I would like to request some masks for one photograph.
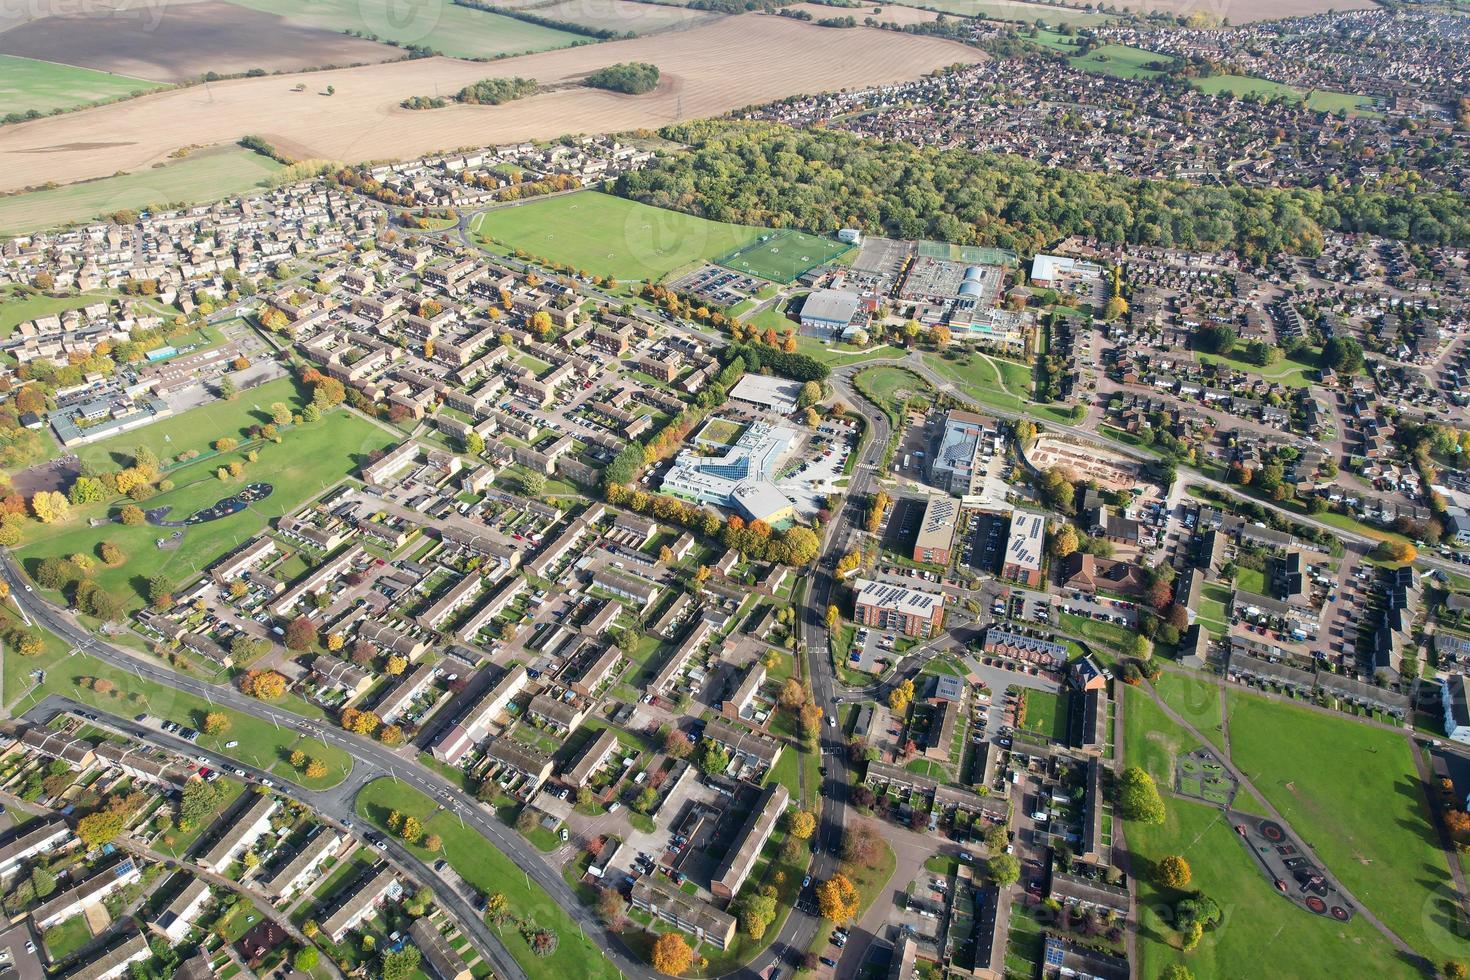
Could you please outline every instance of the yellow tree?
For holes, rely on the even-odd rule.
[[[912,679],[906,679],[891,691],[889,697],[889,707],[895,714],[902,715],[907,712],[909,706],[912,702],[914,695],[914,685]]]
[[[659,972],[673,976],[680,975],[688,969],[692,961],[692,951],[682,936],[676,932],[668,932],[661,936],[653,946],[651,961],[654,968]]]
[[[811,812],[803,810],[797,810],[790,815],[788,828],[791,836],[799,840],[805,840],[810,839],[816,829],[816,818]]]
[[[856,887],[844,874],[839,873],[815,886],[819,909],[823,917],[831,920],[839,926],[854,920],[858,912],[860,899]]]
[[[41,491],[34,495],[31,502],[33,512],[40,522],[48,524],[64,520],[68,517],[70,505],[66,497],[58,491]]]

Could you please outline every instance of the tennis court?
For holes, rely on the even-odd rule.
[[[741,247],[716,260],[717,265],[780,283],[791,283],[812,269],[831,262],[847,253],[853,246],[794,230],[786,229],[763,234],[750,244]]]
[[[917,254],[921,257],[945,260],[953,262],[986,265],[1013,266],[1018,265],[1018,258],[1015,253],[999,248],[979,246],[963,246],[951,243],[930,241],[917,242]]]

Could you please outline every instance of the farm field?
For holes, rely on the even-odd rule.
[[[727,268],[781,283],[791,283],[811,269],[835,260],[852,250],[853,246],[803,232],[788,229],[760,232],[757,239],[718,259],[718,263]]]
[[[182,545],[174,549],[158,548],[154,542],[172,532],[149,525],[127,526],[117,523],[98,528],[88,527],[88,519],[109,514],[116,504],[102,503],[74,509],[67,523],[52,526],[30,525],[17,554],[29,572],[43,558],[81,553],[92,554],[103,539],[119,546],[128,558],[119,568],[98,565],[94,580],[136,608],[143,604],[150,576],[161,575],[182,584],[261,527],[268,520],[280,517],[356,469],[370,452],[393,444],[393,437],[366,420],[339,409],[318,422],[286,430],[281,444],[261,444],[257,462],[247,465],[241,480],[219,481],[214,472],[220,462],[241,457],[234,452],[192,463],[168,473],[177,488],[149,499],[147,508],[171,506],[173,515],[184,516],[238,491],[247,481],[266,480],[275,487],[271,496],[250,506],[250,512],[186,528]]]
[[[889,4],[877,4],[847,9],[837,8],[819,3],[797,3],[783,6],[781,10],[798,11],[810,14],[814,20],[838,17],[851,16],[861,25],[868,17],[880,23],[891,23],[902,26],[929,23],[941,16],[938,10],[921,9],[917,6],[904,6]],[[875,14],[873,10],[875,6],[881,6],[883,12]]]
[[[149,91],[159,87],[156,83],[143,79],[17,56],[8,52],[6,40],[11,34],[0,34],[0,116],[34,110],[43,113]]]
[[[150,9],[135,12],[136,16],[120,16],[110,8],[77,15],[51,16],[33,20],[0,34],[0,52],[170,83],[201,78],[205,73],[234,74],[257,68],[269,71],[381,62],[402,57],[402,51],[388,46],[297,23],[220,0],[169,3],[166,16]]]
[[[523,249],[529,253],[623,280],[656,280],[669,272],[699,259],[710,259],[755,238],[760,229],[721,223],[596,192],[569,195],[485,212],[471,224],[471,232],[481,239],[489,239],[509,249]]]
[[[596,30],[606,30],[641,35],[687,27],[717,18],[722,15],[689,8],[636,2],[632,0],[559,0],[548,5],[536,6],[528,11],[536,16],[576,24]]]
[[[1178,949],[1179,936],[1158,911],[1170,907],[1181,895],[1160,888],[1146,872],[1137,876],[1139,916],[1138,977],[1159,977],[1174,962],[1187,966],[1198,980],[1219,980],[1247,976],[1325,976],[1342,975],[1408,978],[1418,974],[1397,959],[1393,946],[1360,916],[1345,924],[1312,915],[1282,899],[1258,870],[1220,810],[1165,794],[1166,818],[1162,826],[1126,823],[1126,837],[1137,867],[1148,868],[1167,854],[1184,856],[1194,873],[1189,888],[1201,890],[1227,911],[1224,924],[1206,932],[1198,947],[1187,955]]]
[[[248,150],[230,145],[207,150],[142,171],[50,189],[0,197],[0,235],[22,234],[89,221],[101,215],[126,208],[139,209],[153,204],[206,202],[245,192],[265,184],[269,177],[283,167],[276,160]]]
[[[1021,2],[1021,0],[913,0],[910,5],[956,15],[1029,23],[1041,20],[1052,25],[1069,24],[1077,26],[1092,26],[1113,20],[1109,16],[1058,4]],[[878,15],[878,20],[886,20],[888,11],[886,6],[883,15]],[[853,11],[854,15],[861,19],[860,11]]]
[[[784,18],[751,14],[729,17],[669,35],[574,47],[483,64],[430,57],[315,74],[308,91],[295,93],[293,77],[246,78],[166,92],[126,103],[0,129],[0,152],[10,164],[0,175],[0,191],[107,176],[161,162],[180,145],[231,143],[248,134],[260,134],[292,157],[353,161],[411,156],[438,149],[560,136],[567,132],[610,133],[664,125],[676,118],[701,118],[799,93],[825,91],[910,80],[947,65],[982,60],[983,52],[948,40],[867,29],[832,31]],[[543,84],[570,81],[611,63],[656,60],[664,76],[657,91],[636,97],[576,86],[498,106],[456,106],[433,112],[415,112],[398,107],[404,98],[457,88],[487,77],[531,76]],[[327,112],[322,92],[329,83],[336,89]]]
[[[331,32],[355,30],[404,45],[414,44],[428,47],[439,53],[456,58],[490,58],[548,50],[587,40],[583,36],[452,3],[398,5],[389,0],[316,0],[304,5],[294,0],[230,0],[244,8],[280,16],[291,23]]]
[[[1470,957],[1470,942],[1447,929],[1438,891],[1449,884],[1449,870],[1428,815],[1409,744],[1402,735],[1301,708],[1231,691],[1228,704],[1233,760],[1349,889],[1413,948],[1434,959]]]
[[[1372,9],[1378,6],[1371,0],[1285,0],[1279,4],[1268,0],[1245,0],[1219,9],[1219,13],[1228,17],[1232,25],[1297,17],[1330,11],[1341,11]],[[1157,12],[1180,16],[1187,16],[1198,11],[1215,12],[1216,8],[1202,8],[1192,0],[1119,0],[1113,6],[1146,14]]]

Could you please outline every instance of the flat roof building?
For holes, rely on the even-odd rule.
[[[752,870],[763,848],[776,828],[776,824],[785,811],[790,799],[788,790],[779,783],[774,783],[765,790],[736,837],[724,860],[717,869],[711,881],[711,891],[716,897],[730,899],[737,894]]]
[[[947,566],[951,558],[958,514],[958,503],[953,497],[934,495],[928,499],[913,550],[913,561]]]
[[[943,599],[942,595],[868,579],[858,579],[854,581],[856,618],[865,625],[887,630],[898,630],[909,636],[927,638],[940,630],[943,619]]]
[[[1034,588],[1040,586],[1042,581],[1042,566],[1046,529],[1046,521],[1043,515],[1016,511],[1013,515],[1002,568],[1002,577]]]

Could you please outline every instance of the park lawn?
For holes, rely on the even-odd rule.
[[[1290,356],[1285,356],[1274,364],[1259,366],[1232,356],[1224,356],[1196,351],[1196,358],[1203,364],[1222,363],[1234,369],[1291,387],[1308,387],[1321,369],[1317,361],[1318,352],[1309,348]]]
[[[1447,928],[1439,903],[1444,889],[1452,888],[1446,859],[1427,813],[1410,746],[1402,735],[1292,705],[1231,691],[1229,701],[1232,760],[1359,899],[1406,942],[1431,959],[1470,958],[1470,940]]]
[[[282,16],[289,21],[341,33],[350,30],[364,32],[384,41],[420,45],[454,58],[485,59],[566,47],[586,40],[582,35],[542,26],[487,11],[447,3],[401,8],[389,0],[314,0],[306,5],[294,0],[229,0],[238,5]]]
[[[1164,72],[1146,66],[1156,63],[1166,63],[1172,60],[1169,56],[1126,45],[1104,44],[1083,55],[1077,55],[1067,59],[1071,66],[1080,70],[1122,78],[1156,78]]]
[[[491,241],[510,249],[521,249],[531,255],[624,280],[657,280],[671,271],[701,259],[711,260],[755,239],[761,229],[717,222],[596,192],[587,192],[538,200],[528,204],[502,208],[483,213],[470,224],[471,231],[480,241]]]
[[[139,94],[163,87],[160,83],[125,75],[0,53],[0,116],[34,110],[43,113]]]
[[[1130,822],[1125,826],[1128,845],[1136,860],[1139,916],[1137,977],[1159,977],[1173,963],[1185,964],[1199,980],[1219,980],[1245,976],[1276,977],[1339,976],[1411,977],[1419,974],[1398,960],[1392,945],[1359,915],[1344,925],[1293,906],[1278,895],[1241,844],[1222,812],[1211,806],[1166,795],[1166,820],[1159,827]],[[1197,949],[1187,954],[1178,950],[1179,936],[1159,913],[1177,901],[1178,894],[1157,887],[1146,870],[1169,853],[1184,856],[1193,873],[1189,887],[1210,895],[1226,911],[1223,924],[1206,932]]]
[[[1029,409],[1030,370],[1024,366],[992,359],[977,353],[961,354],[959,359],[952,360],[937,354],[925,353],[924,359],[927,366],[955,383],[962,393],[979,402],[1014,412],[1021,412]],[[1024,375],[1024,379],[1016,375],[1015,368],[1020,368]]]
[[[907,396],[928,395],[933,390],[927,381],[907,369],[887,366],[868,367],[854,375],[854,382],[860,393],[895,412],[902,408],[897,397],[901,391]]]
[[[0,235],[14,235],[85,222],[126,208],[139,209],[172,203],[198,203],[214,201],[266,185],[283,166],[271,158],[242,148],[231,146],[197,152],[152,168],[107,178],[0,198]]]
[[[838,342],[827,344],[815,338],[804,336],[797,336],[797,352],[810,356],[823,363],[836,366],[858,363],[870,360],[901,356],[900,352],[886,345],[880,345],[864,348]],[[783,327],[795,326],[791,321],[786,320]]]
[[[283,401],[296,413],[305,405],[304,391],[293,377],[283,377],[244,391],[229,400],[218,400],[155,422],[141,429],[130,431],[77,449],[76,453],[83,463],[102,469],[113,469],[131,465],[136,447],[145,446],[155,453],[166,469],[174,457],[187,450],[194,450],[203,455],[212,452],[212,444],[221,437],[232,437],[243,443],[248,427],[271,422],[270,404]],[[290,431],[283,434],[289,440]]]
[[[186,515],[240,490],[246,482],[261,479],[274,485],[273,494],[239,514],[186,528],[182,544],[174,549],[159,549],[155,542],[173,532],[146,524],[131,526],[115,523],[94,529],[88,519],[108,515],[117,504],[104,502],[74,509],[65,524],[29,526],[17,555],[30,573],[43,558],[83,553],[94,556],[102,540],[110,541],[122,549],[128,559],[116,568],[97,563],[94,580],[124,598],[129,608],[139,608],[146,599],[148,578],[162,573],[177,587],[196,576],[215,560],[250,537],[271,521],[299,507],[361,466],[367,455],[396,441],[379,427],[343,409],[329,413],[320,421],[287,429],[280,444],[261,444],[256,463],[248,463],[240,480],[219,481],[214,474],[219,462],[244,458],[238,451],[172,471],[177,488],[146,501],[147,508],[170,506],[174,515]]]
[[[1124,685],[1124,759],[1127,765],[1141,767],[1151,775],[1162,791],[1174,787],[1174,765],[1176,759],[1198,747],[1198,741],[1184,729],[1168,718],[1143,688]]]
[[[46,930],[43,935],[45,947],[53,961],[62,960],[92,940],[92,934],[85,915],[80,913]]]
[[[438,834],[444,842],[443,855],[467,883],[487,894],[499,892],[506,896],[511,915],[553,929],[559,937],[556,951],[547,957],[536,957],[518,930],[509,924],[498,930],[501,940],[531,980],[617,980],[619,973],[604,957],[597,943],[582,935],[576,923],[508,857],[423,794],[382,777],[364,787],[357,796],[356,812],[385,830],[387,816],[392,810],[419,818],[427,833]],[[436,860],[436,856],[416,846],[409,846],[425,862]]]
[[[1222,707],[1218,685],[1184,672],[1165,670],[1153,684],[1155,691],[1163,702],[1201,733],[1218,749],[1224,750]]]
[[[1361,96],[1327,90],[1311,90],[1304,95],[1302,90],[1282,83],[1252,76],[1226,74],[1208,76],[1191,79],[1190,84],[1198,90],[1211,94],[1227,92],[1237,97],[1255,95],[1264,98],[1281,98],[1291,102],[1305,102],[1308,108],[1318,111],[1329,112],[1359,110],[1371,105],[1371,100]]]

